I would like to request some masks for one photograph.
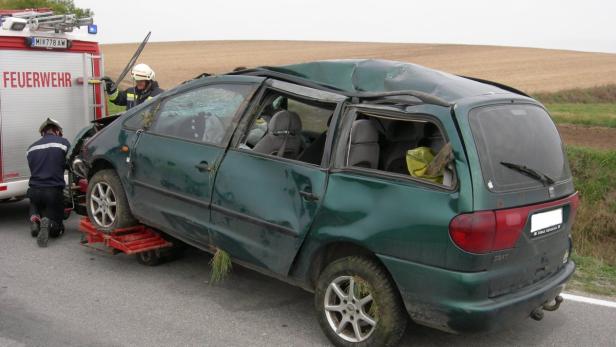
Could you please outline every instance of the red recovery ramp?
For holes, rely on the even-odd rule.
[[[101,243],[110,248],[124,253],[129,255],[159,249],[171,247],[173,244],[162,237],[159,233],[152,229],[143,225],[139,225],[127,228],[115,229],[109,233],[105,233],[99,230],[90,222],[89,218],[85,217],[80,220],[79,230],[86,236],[87,246],[96,243]]]

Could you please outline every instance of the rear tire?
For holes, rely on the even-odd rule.
[[[120,179],[114,170],[106,169],[95,173],[89,182],[86,197],[86,207],[89,219],[97,229],[105,232],[109,232],[118,228],[124,228],[132,226],[138,223],[131,213],[127,198]]]
[[[403,335],[407,326],[408,316],[395,286],[382,266],[370,258],[358,256],[352,256],[337,260],[328,265],[318,278],[315,294],[315,307],[319,324],[327,337],[336,346],[351,347],[385,346],[396,346]]]

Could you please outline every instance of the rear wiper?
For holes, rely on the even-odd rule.
[[[555,180],[549,176],[536,170],[523,165],[507,162],[501,162],[499,163],[508,168],[512,169],[525,174],[530,177],[538,180],[545,185],[550,185],[555,183]]]

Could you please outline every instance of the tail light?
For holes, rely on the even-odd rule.
[[[579,198],[577,193],[566,198],[547,203],[494,211],[480,211],[472,213],[461,214],[453,218],[450,223],[449,230],[451,238],[456,245],[465,251],[473,253],[486,253],[514,248],[522,232],[525,228],[529,215],[535,211],[558,206],[569,204],[570,208],[568,223],[571,225],[574,219],[577,208],[579,205]]]
[[[461,214],[457,216],[451,221],[449,230],[452,239],[456,245],[466,251],[474,253],[485,253],[490,251],[494,242],[496,223],[495,213],[492,211],[482,211],[468,214]]]

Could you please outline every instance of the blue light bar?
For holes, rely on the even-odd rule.
[[[88,33],[91,34],[97,34],[97,25],[95,24],[91,24],[89,25],[88,26]]]

